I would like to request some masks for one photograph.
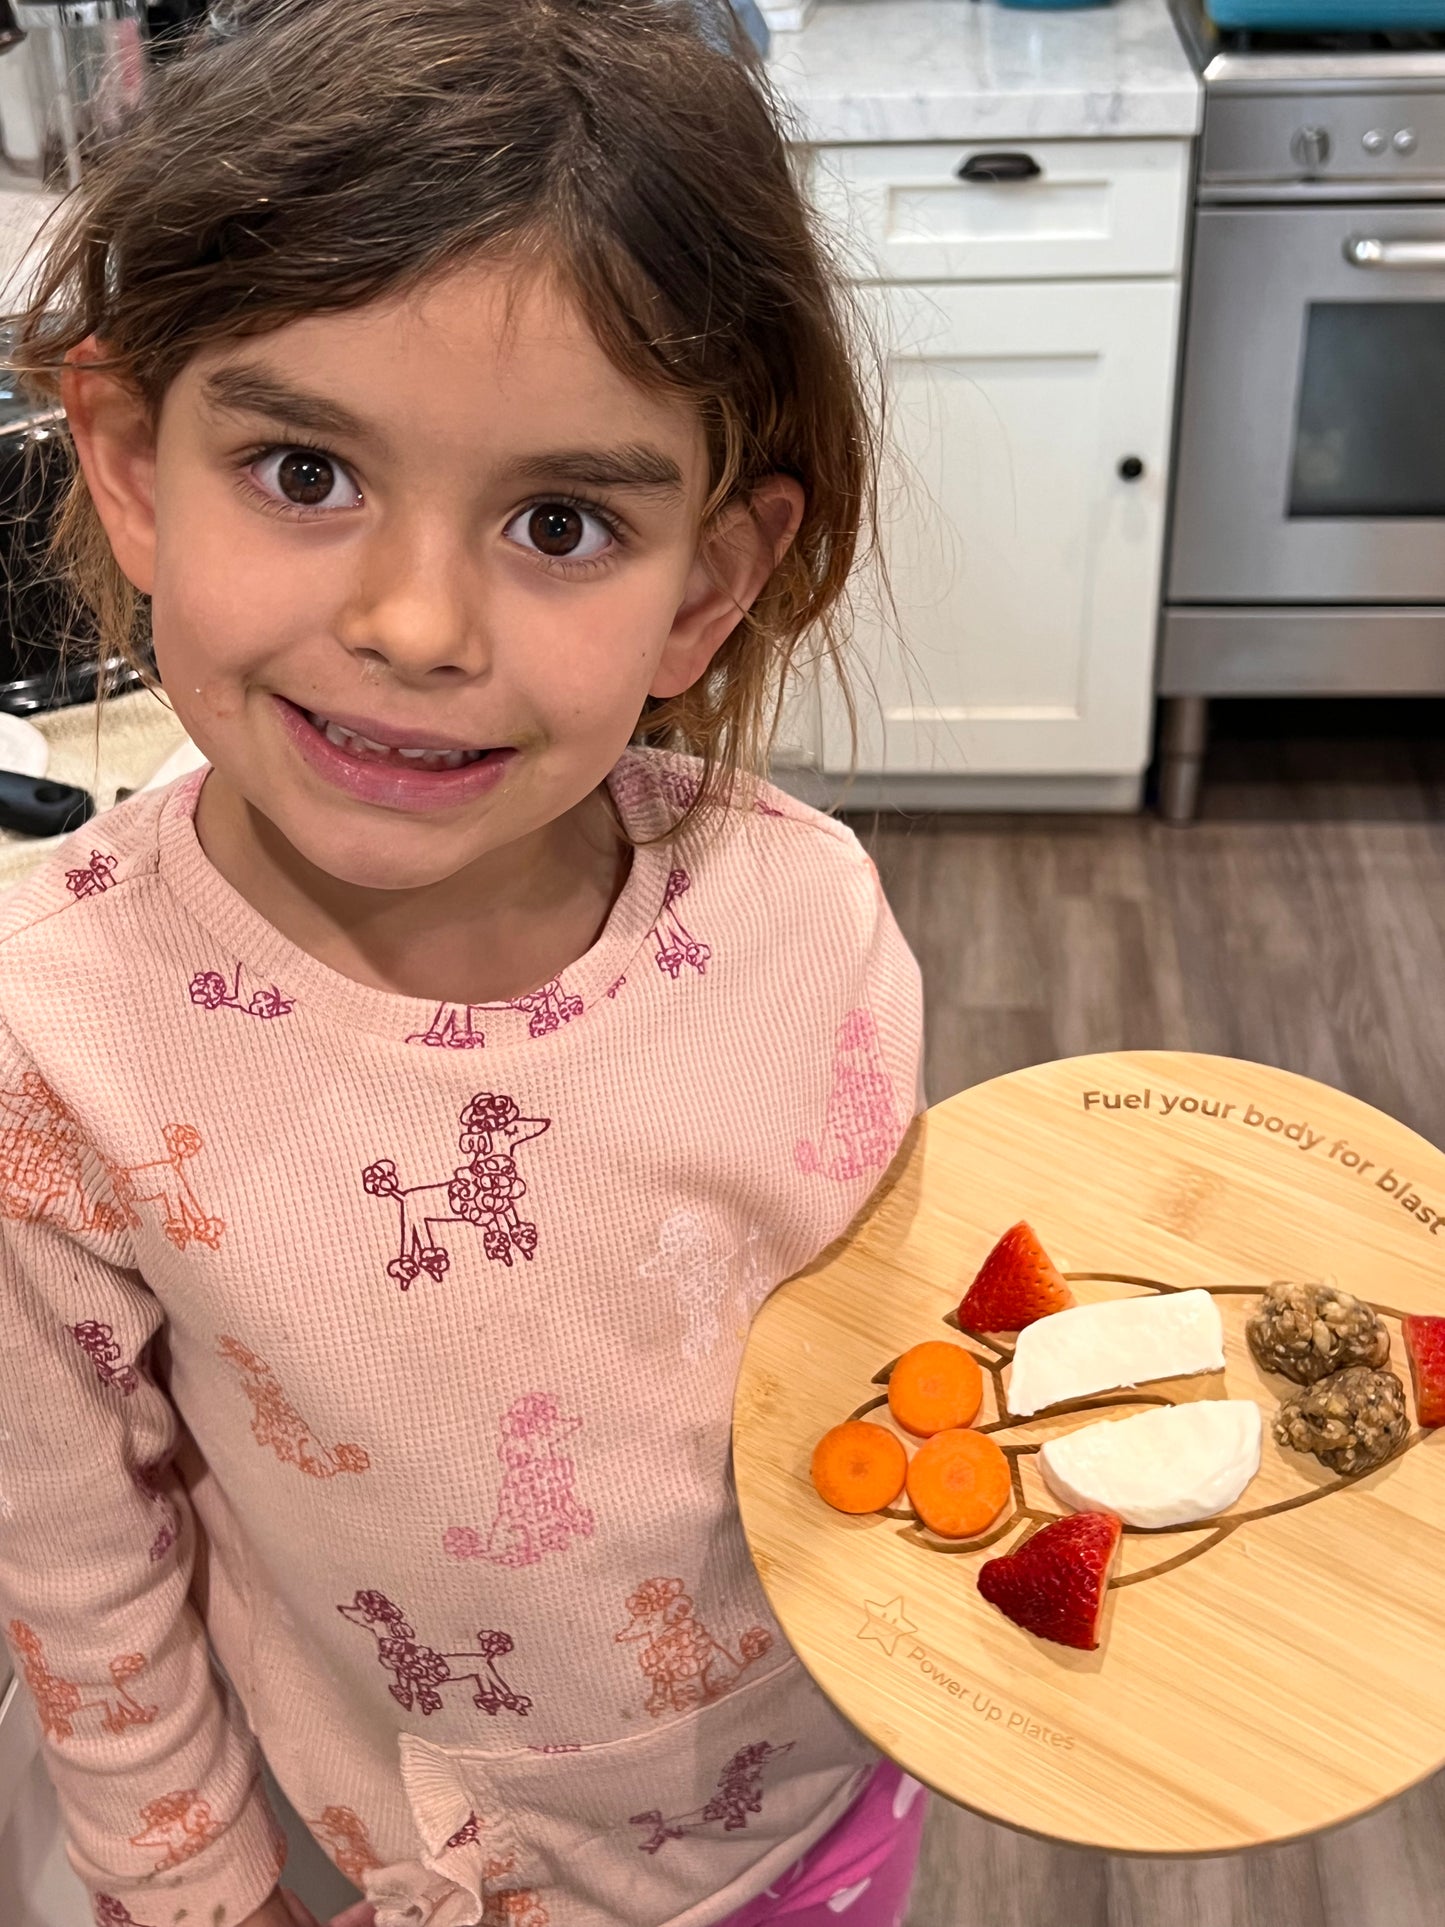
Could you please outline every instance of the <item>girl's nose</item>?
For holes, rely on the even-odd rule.
[[[350,595],[335,619],[335,631],[342,645],[361,660],[382,663],[399,677],[441,676],[455,680],[485,674],[490,665],[490,651],[485,640],[476,563],[461,532],[418,517],[389,518],[368,534]]]

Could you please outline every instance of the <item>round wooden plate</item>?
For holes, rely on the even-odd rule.
[[[780,1623],[821,1689],[887,1754],[934,1790],[989,1817],[1057,1839],[1130,1853],[1211,1853],[1290,1838],[1337,1824],[1404,1790],[1445,1762],[1445,1433],[1419,1430],[1398,1315],[1445,1312],[1445,1157],[1416,1134],[1359,1101],[1302,1077],[1235,1059],[1141,1051],[1078,1058],[1027,1069],[962,1093],[919,1118],[869,1209],[838,1245],[767,1300],[752,1328],[735,1399],[734,1460],[743,1521],[756,1565]],[[1080,1301],[1200,1285],[1217,1292],[1226,1330],[1226,1371],[1097,1399],[1093,1410],[1017,1422],[996,1434],[1017,1467],[1018,1514],[986,1550],[934,1542],[907,1514],[850,1518],[825,1507],[808,1480],[811,1449],[824,1430],[880,1399],[890,1363],[912,1343],[950,1336],[947,1320],[996,1237],[1020,1217],[1030,1221]],[[1105,1413],[1123,1417],[1140,1397],[1256,1397],[1267,1419],[1262,1471],[1227,1515],[1200,1528],[1125,1534],[1096,1653],[1077,1652],[1027,1635],[986,1603],[975,1588],[979,1566],[1064,1509],[1040,1480],[1031,1446]],[[1243,1331],[1257,1292],[1271,1280],[1330,1278],[1384,1312],[1413,1423],[1408,1445],[1378,1471],[1349,1481],[1272,1442],[1268,1422],[1293,1387],[1255,1367]],[[998,1421],[1007,1361],[955,1333],[995,1367],[980,1424]]]

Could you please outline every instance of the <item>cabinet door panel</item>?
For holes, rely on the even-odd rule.
[[[1178,291],[1173,282],[888,288],[864,291],[886,356],[889,454],[884,483],[881,537],[897,620],[864,577],[854,645],[862,686],[860,768],[887,773],[1126,773],[1144,766],[1158,600]],[[847,733],[836,700],[825,704],[824,754],[830,770],[847,766]],[[1118,472],[1130,457],[1144,466],[1133,481]]]

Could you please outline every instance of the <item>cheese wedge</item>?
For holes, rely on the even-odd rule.
[[[1008,1410],[1018,1417],[1028,1416],[1061,1402],[1160,1378],[1191,1375],[1224,1367],[1223,1328],[1218,1306],[1207,1291],[1196,1290],[1105,1301],[1053,1313],[1028,1326],[1019,1334],[1007,1390]]]
[[[1044,1479],[1059,1498],[1076,1511],[1109,1511],[1131,1526],[1154,1528],[1183,1525],[1210,1518],[1231,1506],[1259,1470],[1262,1434],[1261,1411],[1253,1400],[1204,1400],[1153,1409],[1126,1418],[1089,1425],[1044,1445],[1039,1456]]]

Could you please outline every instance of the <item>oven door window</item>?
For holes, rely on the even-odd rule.
[[[1291,518],[1400,518],[1445,516],[1445,301],[1314,302],[1308,310],[1296,425],[1289,504]]]

